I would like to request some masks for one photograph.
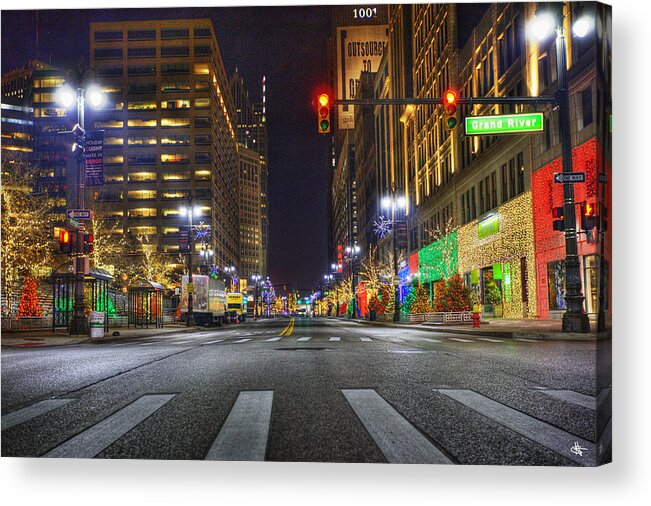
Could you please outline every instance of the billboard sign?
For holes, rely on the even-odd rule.
[[[386,49],[388,40],[388,25],[368,25],[366,26],[355,26],[337,27],[336,32],[337,70],[337,100],[354,99],[362,71],[374,72],[378,70],[380,60]],[[341,105],[337,107],[338,129],[354,129],[354,106],[345,106]]]
[[[86,132],[86,136],[84,150],[84,154],[86,181],[86,186],[99,186],[104,184],[103,171],[103,148],[104,130],[92,130]]]

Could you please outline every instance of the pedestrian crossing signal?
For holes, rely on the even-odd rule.
[[[318,96],[317,104],[318,112],[318,132],[322,134],[330,133],[331,129],[330,124],[330,98],[328,94],[323,93]]]
[[[71,238],[69,230],[59,230],[59,249],[61,253],[71,253],[72,249]]]
[[[557,207],[553,209],[553,216],[555,219],[553,222],[553,230],[558,231],[564,231],[564,211],[563,207]]]

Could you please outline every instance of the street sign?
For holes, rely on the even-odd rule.
[[[91,218],[91,211],[87,209],[68,209],[66,212],[67,218],[74,219],[79,221],[90,220]]]
[[[599,183],[606,184],[608,179],[607,174],[605,173],[598,173],[598,179]]]
[[[543,118],[543,113],[527,113],[525,114],[499,115],[493,116],[473,116],[465,118],[465,125],[466,135],[487,135],[538,132],[543,131],[544,127]]]
[[[554,173],[554,183],[574,183],[585,182],[585,172],[577,172],[565,173]]]
[[[190,251],[189,240],[189,226],[186,225],[179,227],[179,253],[186,253]]]
[[[68,221],[70,226],[74,228],[79,228],[79,221],[73,218],[69,218]]]

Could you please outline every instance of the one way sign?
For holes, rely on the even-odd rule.
[[[574,183],[585,182],[585,172],[576,172],[566,173],[560,172],[562,173],[554,173],[554,182],[557,183],[567,183],[565,182]]]

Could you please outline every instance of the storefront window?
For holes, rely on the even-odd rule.
[[[587,313],[597,313],[599,309],[599,259],[597,255],[588,255],[583,257],[584,265],[584,287],[586,306]],[[605,292],[604,307],[606,310],[608,307],[607,299],[608,273],[608,265],[605,261],[603,274],[604,278],[604,288]]]
[[[565,285],[566,277],[565,262],[562,260],[558,261],[547,263],[548,279],[549,309],[552,310],[566,310],[565,291]]]

